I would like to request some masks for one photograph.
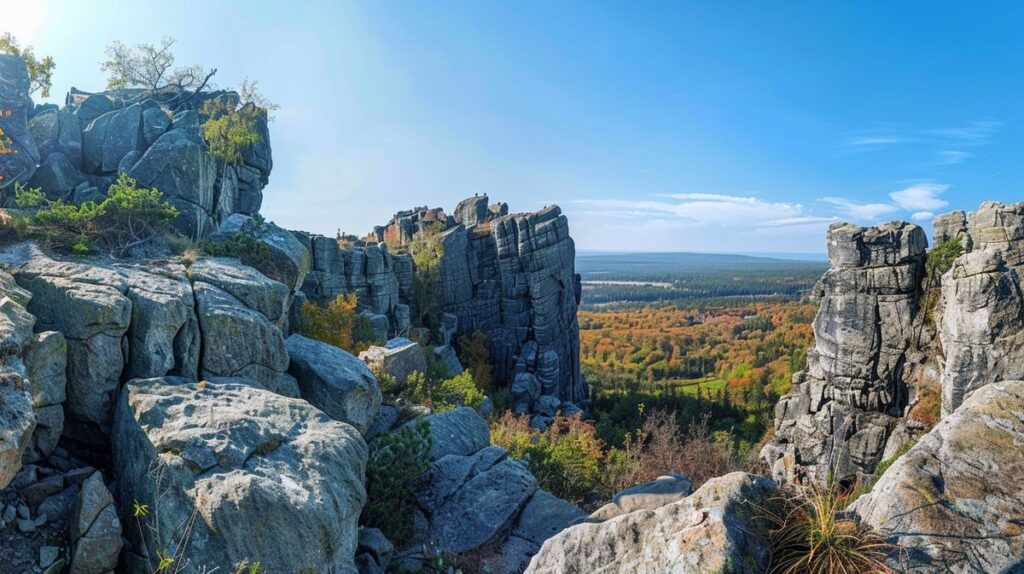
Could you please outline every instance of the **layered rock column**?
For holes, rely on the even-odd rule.
[[[898,222],[865,229],[851,224],[835,224],[828,230],[828,252],[831,266],[815,289],[822,302],[814,322],[815,346],[809,351],[806,369],[794,375],[795,388],[776,405],[776,437],[762,450],[761,457],[778,480],[824,480],[830,473],[839,481],[849,481],[873,472],[882,455],[888,435],[906,405],[906,392],[902,379],[904,364],[913,336],[911,327],[919,308],[919,287],[923,276],[927,240],[920,226]]]

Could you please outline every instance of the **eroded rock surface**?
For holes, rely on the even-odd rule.
[[[258,560],[267,572],[353,572],[358,533],[357,520],[366,498],[363,482],[367,448],[357,429],[331,418],[303,400],[282,397],[243,380],[195,383],[186,379],[168,378],[130,381],[120,395],[114,423],[114,471],[119,487],[122,513],[136,500],[149,505],[152,524],[160,538],[149,535],[145,541],[129,531],[137,555],[144,544],[151,555],[181,543],[186,524],[192,528],[181,558],[187,572],[213,568],[230,571],[242,560]]]
[[[772,470],[772,475],[779,480],[822,480],[831,473],[838,481],[851,481],[872,472],[881,459],[887,438],[907,402],[903,371],[914,335],[912,328],[919,306],[919,288],[924,270],[926,239],[923,230],[914,224],[895,222],[867,229],[848,224],[833,224],[828,231],[829,268],[816,289],[821,305],[814,321],[815,345],[808,353],[807,368],[793,376],[795,389],[776,405],[776,436],[761,452],[762,459]]]
[[[967,573],[1015,572],[1024,567],[1024,485],[1020,480],[1024,467],[1024,381],[991,382],[976,390],[954,411],[888,468],[869,493],[856,501],[852,508],[865,522],[899,545],[911,571]]]

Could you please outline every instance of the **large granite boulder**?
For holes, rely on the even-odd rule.
[[[352,425],[365,434],[375,420],[382,401],[382,393],[373,374],[365,364],[348,352],[328,344],[293,333],[285,342],[291,360],[289,371],[296,379],[303,398],[335,419]]]
[[[583,523],[567,528],[545,542],[526,570],[529,574],[579,574],[591,572],[648,574],[721,572],[758,573],[767,565],[768,545],[752,521],[752,505],[761,502],[774,492],[774,484],[768,479],[737,472],[710,480],[689,497],[654,509],[645,509],[621,515],[601,523]]]
[[[289,397],[298,397],[300,393],[296,381],[288,374],[289,358],[281,331],[263,314],[247,306],[241,301],[227,292],[205,282],[195,281],[193,287],[203,346],[200,361],[200,376],[205,377],[244,377],[254,380],[264,388]]]
[[[489,558],[486,563],[491,572],[505,574],[518,574],[526,569],[532,557],[538,552],[545,541],[567,528],[582,521],[586,516],[585,512],[571,503],[556,497],[545,490],[537,489],[521,511],[518,519],[511,529],[507,538],[501,545],[495,555]]]
[[[29,120],[29,127],[33,138],[39,150],[40,157],[45,160],[54,154],[64,155],[69,161],[72,167],[77,170],[82,170],[82,127],[78,116],[66,110],[58,110],[54,109],[38,113]]]
[[[91,121],[82,131],[82,168],[89,174],[111,173],[117,171],[121,159],[131,152],[143,150],[145,146],[142,128],[142,104],[134,104],[125,108],[109,112]]]
[[[151,378],[170,374],[196,378],[198,371],[201,342],[195,301],[191,284],[183,267],[169,265],[162,268],[123,265],[116,268],[128,283],[126,295],[131,302],[131,320],[127,340],[128,352],[124,375],[128,378]]]
[[[26,65],[20,57],[0,53],[0,124],[0,177],[0,191],[12,196],[13,186],[17,183],[27,183],[33,175],[40,158],[38,149],[29,129],[28,120],[28,113],[32,106],[29,96],[30,82]]]
[[[978,210],[969,214],[967,228],[971,246],[979,250],[988,248],[999,251],[1010,266],[1018,267],[1024,264],[1024,202],[1006,204],[993,201],[986,201],[981,204]]]
[[[416,372],[426,375],[427,371],[426,350],[420,345],[407,339],[393,339],[382,346],[372,346],[359,354],[359,359],[371,367],[393,376],[398,384],[402,386],[407,384],[409,376]]]
[[[846,484],[871,474],[881,458],[888,436],[908,401],[902,373],[915,335],[912,327],[919,308],[918,291],[924,272],[926,237],[920,226],[896,222],[866,229],[848,224],[833,224],[828,231],[829,269],[815,288],[821,304],[814,322],[815,345],[808,353],[806,369],[794,375],[794,390],[776,405],[775,438],[762,449],[761,457],[777,480],[822,481],[829,475]]]
[[[30,187],[39,187],[49,200],[69,200],[72,196],[74,191],[83,180],[79,172],[64,153],[56,152],[46,157],[38,167],[29,183]]]
[[[159,136],[127,172],[141,186],[158,189],[181,213],[173,224],[179,231],[192,238],[200,239],[207,236],[215,228],[214,215],[214,191],[217,178],[217,161],[207,153],[201,137],[184,127],[176,127]]]
[[[279,396],[243,380],[222,380],[196,383],[185,379],[167,378],[129,381],[122,390],[114,419],[113,462],[122,513],[128,513],[134,500],[149,506],[146,529],[127,529],[135,555],[147,548],[150,557],[167,548],[178,550],[178,562],[186,573],[215,569],[231,572],[242,561],[258,562],[267,572],[356,572],[353,560],[357,549],[358,517],[365,502],[364,475],[368,449],[356,429],[329,416],[302,400]]]
[[[1001,250],[988,248],[964,254],[955,260],[952,269],[942,278],[942,305],[943,311],[939,336],[946,356],[942,377],[942,410],[945,415],[955,410],[971,392],[994,381],[1024,377],[1024,297],[1018,272],[1006,264]]]
[[[194,262],[188,270],[190,278],[194,281],[210,284],[230,294],[251,309],[265,316],[270,321],[279,325],[287,313],[290,303],[290,290],[288,286],[265,275],[258,270],[231,258],[201,258]]]
[[[621,515],[641,510],[652,510],[687,497],[692,493],[691,480],[687,477],[677,473],[673,473],[658,478],[654,480],[629,487],[613,495],[612,501],[598,509],[587,518],[587,522],[602,522]]]
[[[901,555],[909,571],[965,573],[1018,572],[1024,567],[1024,486],[1020,478],[1024,472],[1024,381],[991,382],[977,389],[905,454],[896,460],[876,482],[870,493],[859,498],[851,508],[865,522],[902,547]]]
[[[465,199],[459,202],[454,211],[453,216],[456,222],[463,225],[468,228],[479,223],[484,223],[490,214],[488,207],[488,197],[485,195]]]
[[[236,212],[220,223],[215,233],[210,236],[210,240],[216,243],[229,240],[237,234],[249,235],[266,247],[266,253],[248,262],[266,276],[285,285],[291,290],[301,289],[307,273],[310,271],[311,259],[310,251],[290,232],[282,229],[273,223],[258,221],[252,217]]]
[[[431,461],[436,461],[447,455],[457,455],[466,456],[474,454],[490,444],[490,431],[487,421],[483,419],[477,411],[469,407],[460,407],[448,412],[431,414],[426,417],[429,424],[432,440]],[[407,425],[414,424],[414,421],[408,421]]]

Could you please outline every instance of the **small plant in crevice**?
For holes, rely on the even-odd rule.
[[[892,573],[887,561],[895,554],[897,547],[887,542],[876,532],[845,513],[850,498],[836,483],[803,487],[788,487],[764,503],[753,505],[756,524],[764,529],[770,545],[770,560],[767,572],[771,574],[831,574],[837,572],[849,574],[869,574]]]
[[[245,222],[239,230],[227,238],[219,241],[203,241],[199,246],[203,254],[216,257],[231,257],[239,259],[244,264],[257,268],[269,262],[271,255],[270,247],[260,239],[268,224],[261,215],[257,214]]]
[[[392,544],[400,546],[409,541],[413,533],[413,514],[416,506],[412,498],[414,491],[413,481],[429,467],[432,444],[429,423],[425,418],[419,418],[414,422],[371,441],[366,471],[366,482],[367,500],[360,518],[360,524],[380,529]]]
[[[299,320],[294,330],[305,336],[340,348],[352,353],[363,351],[371,345],[379,343],[370,320],[364,315],[357,312],[358,302],[356,293],[341,294],[333,299],[321,302],[307,301],[301,307]]]

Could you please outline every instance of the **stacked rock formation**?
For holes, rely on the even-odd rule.
[[[431,224],[445,227],[438,237],[443,253],[439,262],[440,282],[441,332],[436,335],[439,356],[447,361],[454,336],[480,331],[485,332],[497,383],[511,388],[519,412],[544,412],[542,419],[558,412],[578,412],[575,406],[590,399],[579,367],[579,331],[576,313],[581,291],[578,276],[574,271],[575,249],[566,218],[555,205],[534,213],[509,215],[506,203],[490,205],[485,195],[462,200],[450,217],[439,209],[420,208],[398,213],[387,226],[378,227],[372,236],[377,239],[395,238],[397,246],[409,242],[413,234]],[[388,335],[403,335],[409,328],[414,266],[410,255],[392,254],[386,244],[355,244],[343,249],[334,238],[296,233],[312,254],[311,270],[302,290],[310,298],[331,298],[343,293],[356,292],[362,310],[371,314]]]
[[[886,440],[908,401],[902,380],[903,370],[912,339],[912,325],[919,308],[919,288],[924,271],[926,236],[920,227],[905,223],[892,223],[873,228],[863,228],[848,224],[835,224],[828,230],[828,252],[831,266],[815,289],[822,302],[814,322],[815,346],[808,352],[807,369],[794,375],[794,390],[776,405],[776,436],[762,451],[762,458],[776,478],[788,480],[824,480],[830,473],[836,480],[851,481],[873,472],[885,449]]]
[[[101,200],[119,173],[128,174],[142,186],[156,188],[181,212],[174,224],[180,231],[194,239],[204,238],[232,213],[257,214],[262,202],[262,190],[267,183],[272,164],[266,117],[262,113],[257,123],[260,141],[243,149],[241,163],[228,164],[210,155],[200,129],[203,118],[198,111],[206,100],[221,98],[237,103],[238,95],[233,92],[202,92],[191,98],[179,98],[179,94],[162,92],[149,98],[139,90],[118,90],[94,93],[71,90],[64,106],[42,105],[33,107],[28,96],[28,75],[23,61],[13,56],[0,55],[0,123],[12,152],[0,155],[0,190],[9,204],[14,184],[18,182],[41,188],[49,199],[79,203]],[[188,100],[173,107],[170,102]]]

